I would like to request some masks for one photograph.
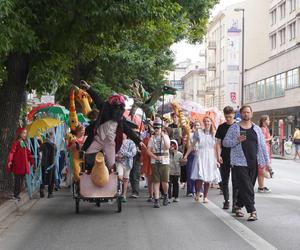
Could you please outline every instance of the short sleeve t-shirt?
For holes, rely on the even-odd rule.
[[[162,157],[162,161],[161,164],[170,164],[170,161],[169,150],[163,150],[164,146],[164,140],[162,140],[162,136],[160,135],[155,136],[155,135],[151,137],[148,144],[148,148],[150,148],[154,154],[157,154],[161,156]],[[155,159],[151,157],[151,164],[155,164],[156,162],[156,160]]]
[[[227,133],[227,132],[231,125],[230,125],[225,122],[226,123],[221,124],[218,128],[215,136],[216,138],[221,140],[221,145],[223,141]],[[224,164],[229,165],[230,165],[230,148],[224,147],[222,144],[221,149],[221,156],[223,160]]]
[[[241,127],[240,128],[241,131],[246,131],[246,140],[242,142],[242,147],[247,163],[248,167],[254,168],[257,167],[257,162],[258,144],[258,140],[257,135],[255,131],[253,126],[249,129],[245,129]]]

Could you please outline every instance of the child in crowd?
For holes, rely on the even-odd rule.
[[[7,171],[8,173],[12,172],[14,175],[14,192],[13,199],[21,200],[20,199],[20,195],[23,185],[25,175],[30,173],[30,168],[29,161],[32,166],[34,163],[33,158],[31,153],[27,146],[26,142],[27,134],[27,130],[24,128],[18,128],[18,129],[16,133],[17,138],[16,139],[12,144],[11,149],[8,156],[7,165]]]
[[[117,162],[116,163],[119,176],[123,181],[123,191],[122,196],[123,194],[122,202],[127,202],[126,196],[127,194],[128,184],[131,168],[132,170],[133,164],[133,159],[134,157],[137,153],[137,148],[135,144],[132,140],[128,139],[126,135],[124,133],[123,135],[123,142],[121,147],[116,157]]]
[[[180,169],[181,171],[180,164],[181,159],[182,161],[183,155],[182,153],[178,151],[178,144],[176,140],[171,140],[170,143],[170,169],[169,188],[169,198],[174,197],[173,202],[177,202],[180,200],[178,199],[179,193],[179,185]]]

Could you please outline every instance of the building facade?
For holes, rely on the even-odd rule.
[[[268,16],[269,22],[267,26],[269,31],[265,34],[260,34],[266,36],[269,42],[268,51],[268,56],[260,63],[250,68],[246,68],[245,75],[245,85],[244,89],[245,103],[250,104],[253,108],[255,116],[254,119],[258,120],[261,114],[268,114],[271,118],[274,135],[279,135],[279,125],[280,121],[284,123],[285,136],[291,136],[295,126],[300,125],[300,32],[300,0],[274,0],[269,2],[269,11],[264,15]]]
[[[189,59],[186,59],[185,61],[177,63],[174,70],[167,72],[167,77],[166,75],[168,85],[169,85],[177,89],[176,96],[166,96],[165,102],[175,101],[180,102],[186,100],[196,100],[197,96],[197,90],[202,87],[197,85],[205,84],[202,82],[205,81],[205,77],[203,74],[204,70],[199,70],[202,63],[198,62],[194,63]]]
[[[184,90],[181,97],[183,101],[193,101],[198,103],[202,105],[203,107],[205,104],[205,83],[206,77],[205,70],[196,68],[197,69],[191,70],[186,74],[186,75],[182,77],[182,80],[184,84]]]
[[[268,39],[257,34],[267,33],[268,17],[262,14],[268,11],[268,1],[254,0],[247,0],[228,7],[215,16],[209,24],[206,39],[206,62],[207,76],[205,90],[205,107],[217,107],[220,109],[227,105],[237,108],[240,104],[241,98],[241,84],[242,36],[242,13],[234,10],[243,8],[245,11],[245,59],[245,68],[254,66],[264,60],[267,56],[265,47],[269,45]]]

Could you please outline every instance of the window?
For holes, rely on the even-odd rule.
[[[251,102],[256,100],[256,83],[254,83],[250,85],[249,88],[249,101]]]
[[[275,86],[274,81],[274,77],[269,77],[271,78],[266,79],[266,83],[265,94],[266,99],[273,98],[275,93],[274,94],[275,90],[274,92]]]
[[[290,9],[290,13],[291,13],[296,10],[296,0],[289,0],[289,4],[290,8],[288,9]]]
[[[244,87],[244,91],[245,101],[248,102],[250,101],[249,94],[249,86],[251,85],[248,85]]]
[[[258,100],[262,100],[265,99],[265,80],[262,80],[258,82],[257,85],[257,98]]]
[[[280,45],[281,45],[285,44],[286,38],[286,29],[284,28],[279,31]]]
[[[224,47],[221,47],[221,61],[224,61]]]
[[[289,39],[290,41],[296,38],[296,21],[294,21],[294,22],[288,25],[289,35]]]
[[[271,44],[271,49],[274,50],[276,49],[276,33],[270,36]]]
[[[276,23],[276,18],[277,12],[276,14],[276,9],[274,9],[271,13],[271,26],[275,25]]]
[[[284,19],[286,16],[286,2],[284,2],[279,6],[280,12],[280,19]]]
[[[287,89],[290,88],[296,87],[299,86],[299,70],[297,67],[296,69],[288,71],[287,74]]]
[[[275,95],[276,97],[281,96],[285,95],[284,94],[284,90],[286,85],[286,73],[281,73],[283,74],[280,74],[276,76],[275,89]]]

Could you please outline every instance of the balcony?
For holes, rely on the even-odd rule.
[[[197,97],[201,97],[205,96],[205,92],[207,91],[203,90],[198,90],[197,93]]]
[[[205,94],[208,95],[214,95],[215,91],[215,87],[206,87]]]
[[[206,57],[206,53],[204,49],[203,51],[202,48],[199,53],[199,56],[202,57]]]
[[[215,50],[216,48],[216,42],[214,41],[209,41],[208,44],[208,49],[211,50]]]
[[[216,63],[208,63],[208,70],[211,71],[216,71]]]
[[[299,17],[300,15],[300,6],[298,6],[298,8],[296,10],[296,17]]]

